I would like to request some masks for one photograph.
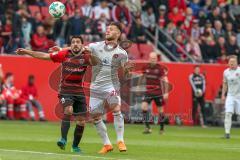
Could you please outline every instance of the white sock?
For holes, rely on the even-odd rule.
[[[225,132],[226,134],[230,134],[231,127],[232,121],[232,113],[227,112],[226,114],[225,112],[225,123],[224,121]]]
[[[40,118],[44,118],[45,116],[43,111],[39,111],[39,116]]]
[[[122,114],[120,111],[118,112],[113,113],[114,119],[114,123],[115,129],[117,136],[117,141],[125,141],[123,140],[124,132],[124,119]]]
[[[31,118],[35,118],[35,114],[34,111],[30,111],[29,114]]]
[[[98,121],[97,121],[94,123],[96,127],[98,133],[102,139],[104,145],[111,145],[111,143],[108,136],[107,131],[106,125],[104,123],[102,119]]]

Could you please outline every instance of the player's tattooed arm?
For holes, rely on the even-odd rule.
[[[16,53],[19,55],[28,55],[34,58],[45,60],[51,60],[50,56],[51,55],[43,52],[34,51],[21,48],[20,48],[16,50]]]
[[[66,47],[62,48],[58,46],[54,46],[50,48],[49,49],[48,51],[49,53],[56,52],[63,50],[69,50],[72,48],[70,47]]]

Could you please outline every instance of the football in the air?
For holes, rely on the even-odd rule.
[[[50,15],[54,17],[54,18],[58,18],[62,17],[65,13],[65,9],[66,11],[65,6],[62,2],[56,1],[52,3],[49,7],[49,11]]]
[[[196,94],[197,97],[201,97],[202,95],[203,94],[201,89],[197,89]]]

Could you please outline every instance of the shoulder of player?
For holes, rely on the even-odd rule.
[[[223,73],[225,74],[229,72],[230,68],[226,68],[228,69],[225,69]]]
[[[127,56],[128,55],[127,51],[122,48],[123,47],[118,46],[118,52],[121,54],[123,54]]]
[[[104,41],[101,41],[97,42],[89,43],[88,46],[96,46],[101,45],[105,42]]]

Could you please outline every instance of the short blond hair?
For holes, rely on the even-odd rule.
[[[228,60],[232,59],[236,59],[238,62],[238,57],[235,55],[229,55],[228,58]]]

